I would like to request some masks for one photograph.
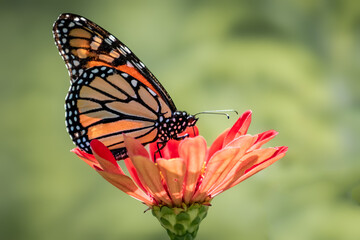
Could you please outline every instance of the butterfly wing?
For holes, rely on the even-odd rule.
[[[168,117],[171,111],[168,105],[153,91],[139,80],[134,78],[128,74],[111,67],[103,66],[96,66],[85,70],[83,74],[73,83],[66,98],[65,104],[67,129],[74,143],[79,147],[91,154],[90,141],[94,139],[98,139],[110,149],[118,160],[127,157],[123,139],[123,134],[136,138],[144,144],[154,141],[158,136],[158,117]]]
[[[173,112],[176,111],[176,107],[168,93],[157,79],[126,45],[121,42],[107,31],[91,21],[81,16],[73,14],[66,13],[60,15],[53,27],[53,35],[60,54],[64,60],[69,73],[71,82],[75,82],[79,76],[83,74],[85,70],[95,66],[106,66],[115,68],[130,75],[147,86],[165,101]]]
[[[159,137],[158,127],[159,119],[171,117],[176,108],[167,92],[155,77],[146,67],[126,46],[105,30],[89,20],[75,14],[62,14],[54,24],[53,30],[54,38],[60,54],[64,60],[69,72],[71,84],[65,103],[67,129],[72,139],[77,146],[91,154],[90,140],[98,139],[106,145],[113,153],[117,159],[122,159],[127,156],[123,141],[123,133],[138,139],[144,144],[154,141]]]

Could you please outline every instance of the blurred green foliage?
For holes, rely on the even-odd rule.
[[[66,69],[54,45],[51,32],[52,24],[61,12],[71,12],[83,15],[110,31],[133,50],[160,80],[171,95],[178,108],[193,113],[205,110],[234,108],[240,112],[253,109],[253,121],[249,133],[254,134],[273,128],[280,133],[268,146],[289,145],[288,155],[274,165],[215,199],[207,217],[200,227],[198,239],[258,239],[295,240],[312,239],[321,240],[360,239],[360,152],[359,144],[360,126],[360,2],[350,0],[301,0],[283,1],[279,0],[215,1],[117,1],[113,0],[97,1],[26,1],[1,1],[0,15],[1,45],[1,71],[0,104],[2,112],[0,130],[2,137],[0,141],[1,168],[0,231],[2,239],[51,240],[62,239],[167,239],[166,233],[149,212],[143,213],[146,207],[114,188],[69,151],[73,146],[65,130],[63,103],[70,83]],[[203,115],[198,123],[201,132],[208,140],[208,145],[221,132],[237,119]]]

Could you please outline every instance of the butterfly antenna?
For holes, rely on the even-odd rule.
[[[194,114],[194,116],[201,114],[209,114],[224,115],[229,119],[230,118],[229,114],[225,113],[228,112],[233,112],[238,115],[238,112],[237,111],[232,109],[227,109],[229,110],[219,110],[205,111]]]

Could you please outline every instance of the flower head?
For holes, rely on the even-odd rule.
[[[159,151],[157,142],[150,144],[148,152],[138,140],[124,135],[124,140],[129,158],[125,159],[125,164],[130,176],[126,175],[116,161],[110,150],[97,140],[93,140],[90,144],[93,154],[88,154],[77,148],[73,150],[76,154],[93,168],[109,182],[119,189],[150,207],[154,215],[165,229],[171,239],[195,239],[201,221],[205,218],[212,199],[219,194],[243,181],[254,174],[267,167],[284,156],[288,147],[277,147],[261,148],[263,144],[274,138],[277,132],[272,130],[255,135],[248,135],[247,131],[251,121],[251,111],[246,111],[231,128],[226,130],[218,136],[212,145],[208,149],[205,139],[199,135],[197,127],[188,128],[186,132],[190,137],[180,141],[171,140]]]
[[[121,190],[152,208],[156,206],[180,207],[195,204],[209,205],[211,200],[219,194],[243,181],[254,174],[267,167],[284,156],[288,147],[276,147],[262,148],[260,147],[278,134],[273,130],[250,136],[247,131],[251,121],[251,111],[246,111],[231,128],[226,130],[218,136],[212,145],[208,149],[205,139],[199,135],[196,127],[186,129],[190,137],[180,141],[170,140],[162,150],[158,151],[157,142],[150,144],[148,152],[139,141],[130,137],[124,136],[129,158],[125,159],[125,164],[130,176],[126,175],[108,149],[99,140],[92,140],[91,145],[93,155],[84,152],[77,148],[72,151],[92,167],[109,182]]]

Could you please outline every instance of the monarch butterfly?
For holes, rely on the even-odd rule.
[[[171,139],[179,140],[185,138],[186,135],[179,136],[187,127],[194,126],[198,120],[194,115],[190,115],[183,111],[177,111],[176,107],[168,93],[156,78],[138,58],[131,52],[129,48],[108,32],[88,19],[78,15],[66,13],[60,15],[54,24],[53,29],[54,39],[60,55],[64,60],[70,76],[71,85],[65,100],[65,122],[70,136],[75,145],[90,154],[90,140],[97,139],[110,149],[117,160],[127,158],[127,152],[124,144],[123,133],[140,140],[143,145],[159,140],[159,150]]]

